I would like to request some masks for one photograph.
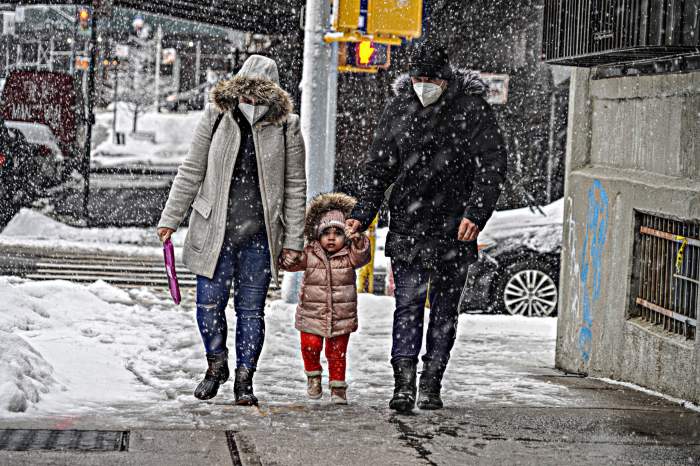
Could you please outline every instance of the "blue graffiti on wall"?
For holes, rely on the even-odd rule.
[[[582,319],[582,325],[579,331],[579,347],[583,360],[587,363],[590,359],[592,343],[592,326],[593,322],[592,307],[600,296],[601,278],[601,266],[602,256],[607,236],[608,212],[608,197],[606,192],[599,180],[595,180],[588,192],[588,207],[583,249],[581,253],[580,268],[580,288],[583,292],[582,301],[583,314]],[[589,277],[592,281],[589,287]]]

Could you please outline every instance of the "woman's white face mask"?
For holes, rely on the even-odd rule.
[[[252,126],[254,124],[258,121],[268,112],[270,106],[264,105],[253,105],[246,103],[238,103],[238,105],[241,112]]]
[[[424,107],[426,107],[436,102],[440,97],[444,91],[443,87],[437,84],[426,82],[417,82],[413,84],[413,88],[418,98]]]

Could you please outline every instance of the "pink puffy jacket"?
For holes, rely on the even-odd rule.
[[[333,337],[354,332],[358,329],[357,306],[356,277],[355,269],[366,265],[370,260],[370,243],[368,237],[364,236],[362,249],[356,249],[352,243],[329,257],[323,249],[318,241],[314,241],[305,247],[301,261],[288,270],[293,271],[304,271],[300,300],[296,313],[295,326],[298,330],[326,337]]]

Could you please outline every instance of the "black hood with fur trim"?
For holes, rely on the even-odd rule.
[[[485,96],[488,91],[489,87],[488,83],[481,78],[479,72],[472,70],[452,67],[452,81],[456,82],[458,90],[466,94],[472,95]],[[409,74],[405,73],[397,77],[392,86],[393,91],[397,96],[407,92],[413,92],[412,84]]]
[[[347,217],[354,207],[356,203],[356,199],[346,194],[336,192],[332,192],[318,195],[311,200],[307,208],[305,222],[304,235],[307,241],[311,242],[315,240],[316,227],[325,213],[334,210],[339,210]]]
[[[293,110],[293,104],[289,95],[272,80],[264,77],[256,76],[242,76],[238,75],[229,80],[219,81],[211,92],[211,100],[218,109],[223,112],[230,111],[236,107],[240,96],[255,98],[258,104],[270,106],[262,121],[274,124],[282,124]]]

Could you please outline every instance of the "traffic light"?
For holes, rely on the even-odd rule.
[[[362,66],[368,66],[372,64],[372,60],[375,54],[376,50],[373,43],[370,41],[362,41],[357,45],[356,50],[356,61],[357,65]]]
[[[79,28],[80,32],[84,34],[89,33],[91,25],[91,14],[88,8],[81,8],[78,12],[78,20]]]

